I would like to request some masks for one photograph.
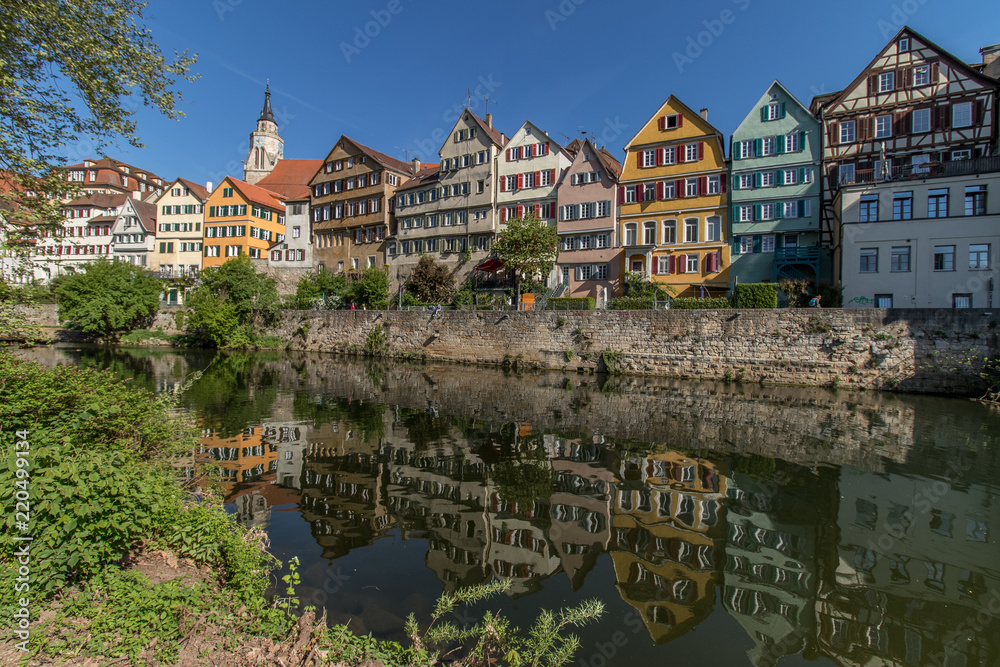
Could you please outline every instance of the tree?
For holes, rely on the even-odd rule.
[[[144,23],[145,2],[141,0],[4,0],[0,16],[0,91],[0,170],[4,174],[0,186],[0,207],[9,212],[11,221],[31,225],[60,223],[59,199],[73,188],[56,166],[64,161],[66,147],[92,140],[95,155],[122,137],[132,146],[142,147],[134,117],[140,102],[175,120],[183,114],[175,107],[182,97],[172,89],[178,78],[190,81],[196,78],[188,73],[196,58],[184,52],[167,61]],[[19,224],[12,231],[25,231]]]
[[[407,290],[423,303],[449,303],[455,291],[454,286],[454,278],[450,270],[443,265],[438,263],[429,255],[422,255],[407,284]]]
[[[326,307],[332,309],[338,308],[343,300],[343,296],[347,288],[347,281],[344,274],[336,274],[324,268],[320,271],[303,277],[297,282],[296,297],[297,307],[302,310]],[[323,300],[325,306],[318,306],[319,300]]]
[[[69,323],[72,328],[107,339],[116,340],[121,334],[150,324],[158,309],[162,289],[159,281],[149,275],[148,270],[124,262],[101,259],[84,266],[84,272],[64,276],[55,287],[60,320]]]
[[[369,267],[361,271],[352,281],[344,297],[346,304],[354,303],[357,308],[364,306],[375,309],[384,309],[388,307],[389,281],[388,269],[376,267]]]
[[[255,270],[248,257],[242,255],[216,267],[211,267],[200,272],[202,284],[189,294],[187,301],[189,308],[188,327],[203,339],[218,347],[246,347],[254,344],[263,328],[276,323],[280,317],[280,298],[277,292],[275,280]]]
[[[506,267],[514,272],[518,280],[544,279],[551,270],[558,256],[558,236],[555,228],[536,217],[532,212],[523,217],[509,220],[505,229],[500,232],[493,248],[494,254]]]

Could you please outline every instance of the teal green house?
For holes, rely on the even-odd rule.
[[[730,202],[731,276],[741,283],[774,282],[784,278],[826,281],[832,276],[829,254],[822,249],[820,241],[821,191],[820,183],[822,148],[821,123],[783,85],[775,81],[758,101],[733,134],[731,139]]]

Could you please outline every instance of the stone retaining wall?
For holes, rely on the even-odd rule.
[[[783,309],[779,310],[506,312],[502,311],[385,312],[369,311],[286,311],[282,325],[271,332],[288,340],[292,348],[345,353],[361,353],[384,332],[384,354],[397,357],[581,371],[610,369],[629,374],[784,384],[825,385],[923,392],[968,393],[973,387],[981,360],[998,351],[997,314],[986,310]]]

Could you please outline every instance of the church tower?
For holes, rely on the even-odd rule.
[[[278,162],[283,158],[283,142],[278,133],[278,129],[271,106],[269,84],[265,92],[265,101],[255,130],[250,136],[248,157],[244,162],[244,173],[243,180],[251,184],[255,184],[270,173]]]

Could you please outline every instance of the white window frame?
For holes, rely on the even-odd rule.
[[[881,72],[878,76],[878,92],[880,93],[893,92],[896,88],[895,71],[890,71],[886,72]]]
[[[925,64],[916,66],[913,69],[913,87],[928,85],[930,82],[930,65]]]
[[[856,121],[841,121],[839,129],[839,144],[848,144],[856,142]]]
[[[875,120],[875,138],[877,139],[892,138],[892,114],[884,114],[886,115],[877,116]]]
[[[973,102],[969,101],[955,104],[952,107],[952,127],[957,128],[972,127]]]
[[[931,108],[923,108],[921,109],[915,109],[911,114],[911,133],[925,133],[931,131]]]

